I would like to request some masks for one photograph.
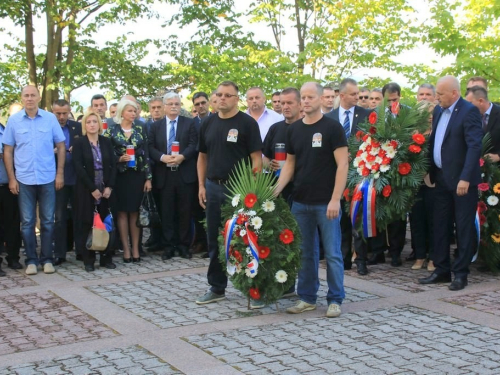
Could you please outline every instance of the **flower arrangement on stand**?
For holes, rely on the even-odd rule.
[[[480,229],[480,239],[479,243],[478,256],[491,271],[495,273],[499,273],[500,254],[500,170],[497,164],[492,162],[489,158],[485,158],[484,155],[488,153],[491,146],[491,137],[488,133],[483,139],[483,155],[479,162],[481,167],[482,179],[482,183],[478,185],[479,200],[476,218],[476,224]]]
[[[254,173],[248,163],[241,162],[237,167],[234,174],[229,179],[228,188],[230,192],[229,202],[222,207],[222,215],[225,225],[219,237],[219,258],[235,288],[242,292],[247,298],[262,301],[267,304],[275,303],[295,282],[300,264],[300,242],[301,238],[298,226],[286,202],[281,198],[273,197],[274,185],[274,174],[262,173]]]
[[[376,235],[377,230],[385,230],[388,224],[400,218],[404,218],[413,205],[416,193],[420,187],[428,169],[427,152],[427,137],[423,134],[429,127],[428,119],[430,114],[424,106],[409,107],[395,103],[391,107],[391,111],[386,111],[386,102],[376,112],[372,112],[365,123],[358,125],[359,129],[354,137],[349,137],[349,150],[352,162],[349,169],[347,186],[344,192],[344,197],[347,203],[346,211],[350,213],[352,223],[356,230],[362,232],[364,237],[371,237]]]

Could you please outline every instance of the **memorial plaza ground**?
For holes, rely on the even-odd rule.
[[[150,254],[139,264],[125,264],[117,257],[115,270],[100,269],[88,274],[70,252],[67,260],[53,275],[26,276],[23,271],[6,270],[7,277],[0,278],[0,374],[187,374],[191,375],[272,374],[500,374],[500,277],[479,272],[473,264],[468,287],[458,292],[450,292],[446,285],[418,285],[416,279],[427,275],[427,270],[411,271],[412,262],[404,262],[403,267],[393,268],[389,263],[369,267],[369,276],[359,276],[354,269],[345,273],[346,297],[340,318],[326,319],[326,284],[322,282],[317,310],[297,315],[286,314],[285,309],[295,303],[297,296],[280,300],[278,306],[269,306],[261,310],[247,310],[247,300],[237,291],[229,286],[225,301],[202,306],[195,305],[195,298],[207,291],[206,274],[208,260],[198,257],[188,260],[177,258],[164,262],[158,254]],[[325,269],[323,263],[320,270],[321,278],[325,281]],[[406,248],[403,257],[410,251]]]

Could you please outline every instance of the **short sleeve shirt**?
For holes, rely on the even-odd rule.
[[[207,179],[220,179],[224,180],[228,179],[235,166],[242,160],[249,158],[251,153],[262,150],[262,143],[258,124],[253,118],[240,111],[233,118],[222,119],[216,114],[204,119],[201,125],[199,143],[199,152],[207,154]]]
[[[272,125],[269,130],[264,141],[263,152],[264,156],[265,156],[271,160],[275,158],[275,147],[276,143],[286,143],[286,134],[289,124],[287,124],[285,120],[283,120]]]
[[[289,125],[285,145],[287,153],[295,156],[294,185],[293,200],[301,203],[315,205],[329,204],[334,189],[337,166],[333,153],[339,147],[347,147],[347,141],[342,125],[336,120],[323,116],[319,121],[313,124],[307,125],[301,120]]]

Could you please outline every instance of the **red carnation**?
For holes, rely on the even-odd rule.
[[[480,167],[484,166],[485,161],[483,160],[485,159],[481,158],[479,160]]]
[[[378,154],[378,156],[382,158],[386,157],[386,151],[381,149]]]
[[[241,263],[243,260],[243,258],[241,254],[238,250],[234,250],[234,248],[232,253],[233,257],[237,260],[237,262]]]
[[[350,191],[349,190],[347,187],[344,191],[343,195],[344,199],[348,202],[350,201],[349,196]]]
[[[377,141],[372,141],[372,144],[373,148],[380,148],[380,143]]]
[[[260,299],[260,290],[259,292],[258,288],[250,288],[249,290],[249,294],[252,299],[256,300]]]
[[[377,116],[376,112],[372,112],[372,114],[371,112],[368,118],[368,120],[371,125],[374,125],[377,121]]]
[[[388,157],[383,157],[382,163],[380,164],[385,165],[389,165],[391,163],[391,159]]]
[[[488,183],[481,183],[478,185],[478,189],[483,192],[488,191],[490,187]]]
[[[363,160],[359,161],[358,167],[360,168],[364,167],[365,163],[365,162],[366,161]]]
[[[411,169],[412,169],[410,164],[408,163],[402,163],[398,165],[398,170],[401,175],[406,175],[410,173]]]
[[[369,128],[369,133],[372,134],[372,135],[376,133],[376,128],[372,126]]]
[[[395,115],[398,115],[400,107],[399,103],[397,102],[392,102],[391,107],[391,113]]]
[[[257,201],[257,197],[255,194],[251,193],[250,193],[246,195],[244,202],[246,206],[246,207],[251,208],[254,206]]]
[[[486,222],[487,221],[485,215],[481,214],[479,215],[480,225],[484,225]]]
[[[360,138],[362,138],[364,134],[363,131],[360,130],[356,132],[355,136],[358,141],[362,139]]]
[[[362,150],[358,150],[356,154],[356,157],[360,157],[363,153],[363,151]]]
[[[487,206],[483,201],[479,201],[478,204],[478,209],[479,213],[483,213],[483,212],[487,211]]]
[[[399,145],[397,141],[393,140],[392,141],[391,139],[390,144],[394,149],[397,149]]]
[[[408,149],[409,149],[410,152],[415,153],[420,153],[421,151],[421,147],[416,145],[410,145]]]
[[[388,197],[391,195],[392,189],[390,185],[386,185],[382,190],[382,195],[387,198]]]
[[[290,244],[294,239],[294,235],[292,231],[288,229],[284,229],[280,234],[279,238],[283,244]]]
[[[370,163],[374,162],[376,158],[375,156],[370,154],[371,155],[367,155],[366,160],[366,161]]]
[[[362,139],[365,143],[368,138],[370,136],[367,134],[365,134]]]
[[[376,163],[374,165],[373,163],[371,170],[374,171],[378,171],[380,168],[380,164]]]
[[[366,168],[363,168],[362,172],[362,176],[366,177],[367,176],[370,174],[370,170]]]
[[[362,193],[358,191],[358,192],[355,193],[352,199],[354,200],[352,201],[360,201],[362,198]]]
[[[419,145],[421,145],[425,143],[425,139],[424,135],[423,135],[419,133],[415,133],[417,134],[413,134],[412,138],[414,142],[418,144]]]
[[[368,154],[372,149],[372,145],[370,144],[368,144],[365,149],[365,150]]]
[[[237,223],[238,225],[242,225],[247,221],[247,217],[246,216],[242,214],[238,214]]]
[[[260,259],[265,259],[269,256],[270,252],[270,251],[269,247],[264,246],[260,246],[258,252],[258,254]]]

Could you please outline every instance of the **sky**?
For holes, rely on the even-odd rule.
[[[131,22],[126,25],[111,25],[102,27],[96,36],[96,40],[101,41],[112,40],[118,36],[128,33],[128,40],[142,40],[148,38],[161,38],[165,35],[180,34],[179,41],[183,41],[178,29],[171,27],[162,27],[166,15],[177,12],[178,8],[170,5],[156,3],[152,8],[161,15],[160,19],[140,20],[136,22]],[[451,64],[452,58],[438,58],[431,49],[420,45],[396,58],[396,61],[403,63],[409,62],[413,64],[424,63],[437,68],[443,67]],[[352,78],[359,80],[372,76],[383,78],[391,78],[404,86],[408,86],[408,80],[403,76],[380,69],[359,69],[352,72]],[[85,109],[89,104],[92,95],[103,92],[97,87],[83,87],[72,92],[72,100],[78,101]],[[425,2],[418,0],[409,0],[409,2],[417,11],[415,18],[417,22],[424,22],[430,16]],[[247,23],[244,28],[252,31],[258,39],[271,41],[272,35],[267,27],[260,27],[261,25]],[[23,29],[14,26],[12,22],[6,22],[3,26],[6,30],[12,32],[19,37],[23,37]],[[156,61],[159,57],[157,51],[151,47],[149,56],[143,63]],[[44,43],[45,32],[35,33],[35,45],[40,45]],[[45,24],[43,16],[35,21],[35,29],[44,30]],[[296,44],[295,35],[289,33],[289,40],[283,39],[283,45],[291,45]],[[237,6],[244,7],[248,1],[236,1]],[[165,62],[169,62],[168,57],[161,56]],[[187,92],[180,92],[186,96]]]

